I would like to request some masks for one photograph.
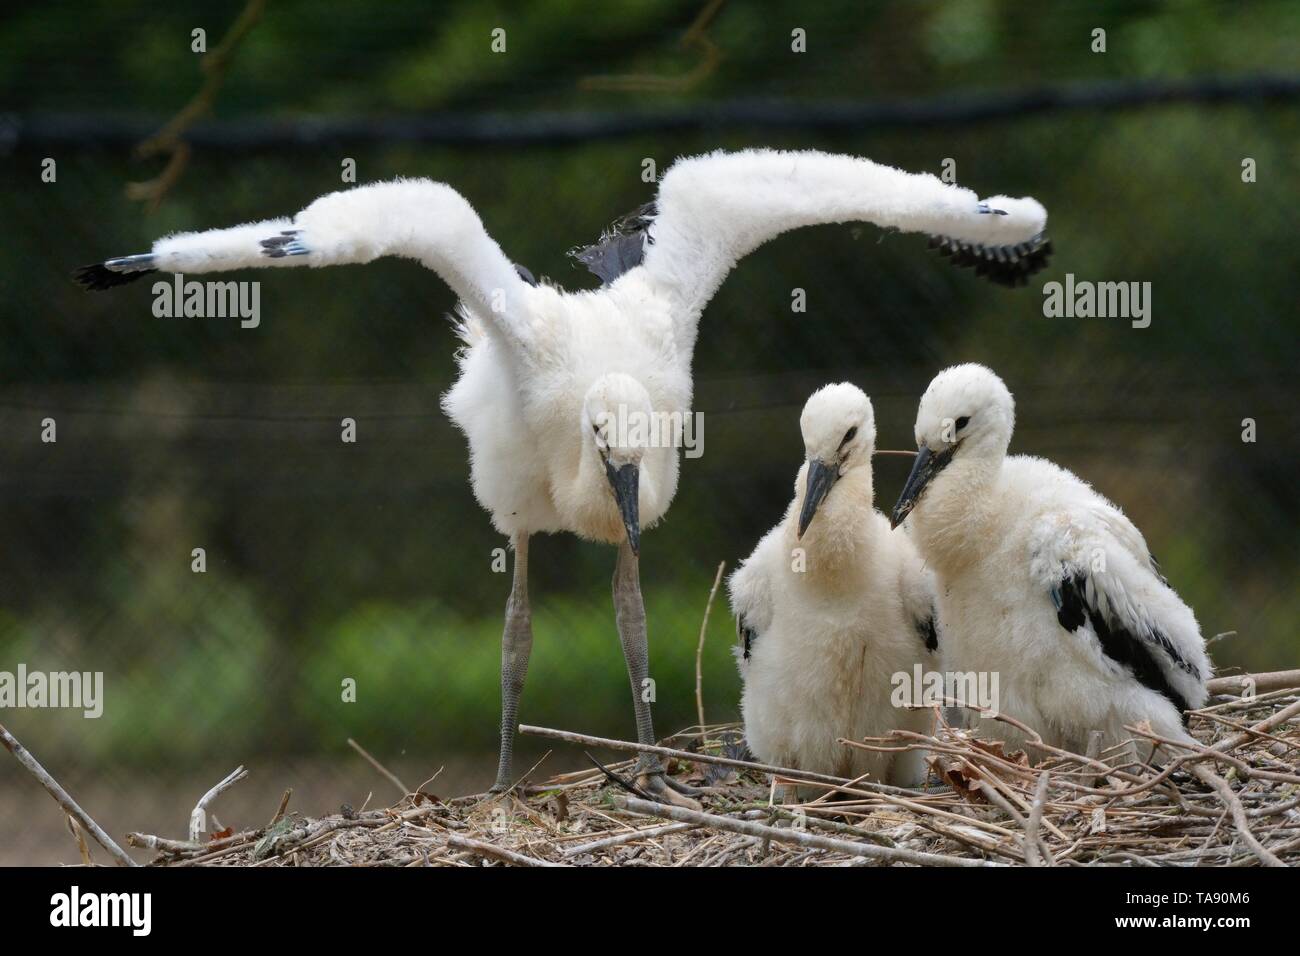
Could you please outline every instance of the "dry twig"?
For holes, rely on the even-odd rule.
[[[359,744],[353,738],[348,738],[347,743],[351,747],[376,770],[398,788],[400,797],[412,792],[399,778],[380,763]]]
[[[696,658],[696,683],[695,688],[699,728],[705,727],[705,722],[702,687],[702,658],[710,613],[723,575],[726,563],[720,562],[706,605],[700,630]]]
[[[4,726],[0,724],[0,742],[32,776],[36,778],[69,817],[73,819],[99,843],[114,859],[118,865],[132,867],[138,865],[95,822]]]
[[[404,799],[393,807],[313,820],[284,818],[275,826],[204,845],[133,834],[130,841],[159,850],[161,865],[475,866],[482,860],[527,866],[573,863],[585,866],[830,866],[863,865],[1247,866],[1300,864],[1300,785],[1293,782],[1292,754],[1300,747],[1300,690],[1284,689],[1215,703],[1190,714],[1195,741],[1160,742],[1163,767],[1135,762],[1130,739],[1107,747],[1094,735],[1081,755],[1049,744],[1024,724],[1007,717],[1004,722],[1021,733],[1036,764],[939,720],[929,734],[900,732],[852,745],[898,751],[923,747],[959,776],[960,788],[901,789],[663,746],[649,746],[527,726],[523,732],[631,753],[653,752],[679,763],[714,763],[737,771],[705,795],[706,810],[694,812],[625,796],[595,769],[556,774],[539,788],[541,798]],[[825,789],[824,795],[803,804],[770,805],[771,787],[788,783]],[[678,735],[695,745],[735,731],[721,724]],[[1211,768],[1217,760],[1230,768],[1221,777]],[[1131,732],[1158,741],[1145,727]],[[609,766],[625,771],[631,760]]]
[[[189,838],[191,842],[197,842],[201,833],[207,829],[206,822],[207,808],[220,794],[249,775],[242,765],[229,774],[221,781],[205,793],[199,800],[190,815],[189,828]]]

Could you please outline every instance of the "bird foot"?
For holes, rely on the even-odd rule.
[[[525,788],[521,784],[500,789],[493,788],[480,795],[473,802],[474,812],[479,820],[490,819],[493,826],[501,826],[518,815],[529,815],[531,811]]]
[[[499,780],[486,792],[485,799],[489,801],[499,799],[503,797],[510,796],[523,800],[527,795],[525,781],[521,779],[513,782],[503,782]]]
[[[702,791],[678,782],[661,772],[643,773],[636,778],[637,787],[658,802],[674,805],[687,809],[698,811],[702,809],[702,804],[687,794],[692,793],[698,794]]]
[[[668,786],[680,794],[694,798],[698,798],[706,794],[715,793],[719,792],[717,788],[702,788],[693,786],[680,781],[673,777],[665,773],[664,778]]]

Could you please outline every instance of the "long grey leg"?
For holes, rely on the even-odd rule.
[[[639,582],[639,560],[626,541],[620,544],[613,582],[613,598],[617,625],[630,680],[637,726],[638,743],[649,745],[656,744],[650,705],[645,695],[648,672],[648,643],[645,614]],[[637,773],[661,772],[664,766],[655,755],[641,754],[637,764]]]
[[[648,641],[644,608],[639,582],[639,560],[625,540],[620,544],[613,582],[613,597],[617,624],[632,691],[639,743],[649,745],[656,744],[650,704],[646,697],[646,686],[648,675]],[[666,777],[663,764],[656,755],[641,753],[636,766],[637,784],[659,800],[699,809],[700,804],[674,792],[689,790]]]
[[[505,792],[515,783],[513,776],[513,748],[517,725],[517,710],[528,667],[532,644],[531,618],[528,594],[527,571],[529,535],[519,534],[513,538],[515,558],[512,590],[507,603],[502,640],[502,659],[501,680],[502,704],[501,733],[498,776],[491,792]]]

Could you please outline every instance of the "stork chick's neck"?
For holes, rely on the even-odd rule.
[[[800,481],[798,494],[785,530],[786,542],[793,559],[800,548],[805,570],[801,576],[808,585],[824,591],[855,587],[876,552],[875,540],[884,524],[874,512],[872,475],[870,467],[858,467],[851,470],[839,478],[818,508],[816,515],[801,539],[796,537],[798,516],[807,490],[805,480]]]
[[[998,535],[998,483],[1003,459],[974,458],[954,461],[934,480],[909,518],[915,542],[926,563],[938,572],[949,573],[966,567],[987,552],[992,542]]]

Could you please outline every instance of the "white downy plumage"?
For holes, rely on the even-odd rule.
[[[164,238],[147,254],[114,259],[81,270],[77,278],[90,289],[108,288],[157,270],[195,274],[251,267],[325,266],[369,262],[383,255],[415,259],[441,276],[459,297],[465,349],[458,383],[446,394],[443,407],[468,438],[474,495],[516,547],[516,569],[503,640],[502,749],[497,788],[510,786],[515,709],[531,647],[526,567],[528,537],[539,532],[567,532],[620,546],[615,595],[619,630],[633,685],[639,741],[654,742],[648,705],[641,690],[647,667],[637,556],[640,529],[657,523],[671,502],[678,481],[677,433],[667,442],[648,441],[646,429],[621,427],[651,413],[678,424],[692,402],[691,360],[701,312],[738,259],[788,229],[820,223],[860,221],[942,237],[941,251],[999,281],[1014,284],[1043,265],[1048,248],[1042,237],[1047,214],[1034,199],[989,198],[925,174],[910,174],[862,159],[818,153],[754,150],[681,159],[664,175],[654,206],[588,251],[587,263],[607,281],[599,290],[572,292],[529,282],[486,231],[471,205],[448,185],[422,179],[359,186],[318,199],[294,217]]]
[[[944,370],[932,381],[920,402],[915,429],[919,457],[893,515],[895,525],[906,519],[923,557],[936,574],[943,669],[999,674],[999,710],[1037,730],[1047,742],[1083,753],[1091,730],[1104,731],[1107,746],[1131,736],[1123,727],[1145,721],[1162,737],[1187,740],[1180,711],[1204,705],[1211,668],[1195,616],[1162,576],[1140,532],[1118,508],[1070,472],[1040,458],[1006,455],[1014,424],[1014,402],[1004,383],[987,368],[969,363]],[[1021,745],[1024,736],[1003,722],[980,720],[980,734]]]
[[[795,497],[780,524],[768,533],[728,582],[741,643],[736,655],[744,683],[742,710],[749,749],[762,761],[791,768],[909,786],[925,780],[924,757],[918,750],[900,754],[870,752],[838,743],[839,738],[860,739],[900,729],[925,732],[932,722],[931,711],[900,708],[894,694],[898,674],[911,688],[914,665],[934,666],[933,581],[905,532],[891,532],[888,520],[873,508],[872,458],[876,432],[872,405],[861,389],[847,383],[825,386],[808,399],[800,420],[807,458],[796,479]]]

